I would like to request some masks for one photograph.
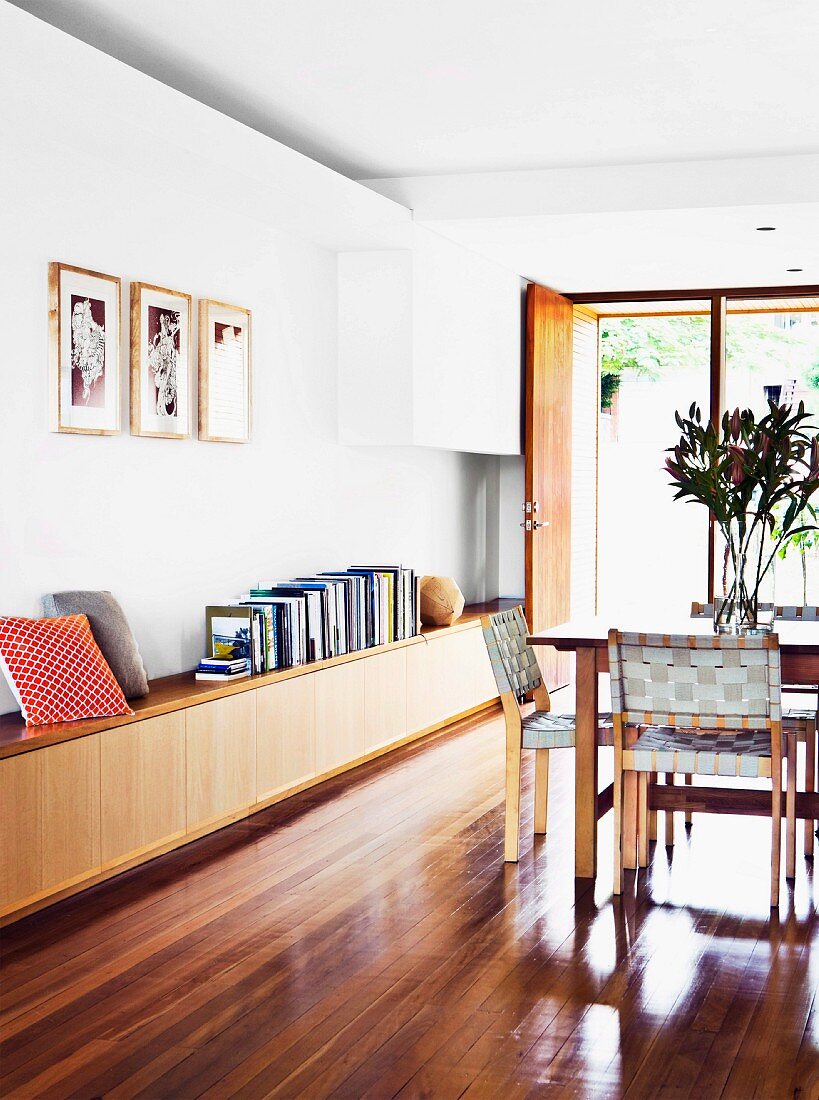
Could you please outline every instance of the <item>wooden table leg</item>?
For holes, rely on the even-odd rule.
[[[596,737],[598,702],[598,679],[595,648],[578,648],[576,654],[576,697],[575,804],[575,875],[579,878],[592,878],[596,877],[598,761]]]
[[[666,847],[672,847],[675,842],[675,819],[673,811],[666,811],[665,816],[665,843]],[[665,773],[665,784],[671,786],[675,785],[676,781],[675,773]]]

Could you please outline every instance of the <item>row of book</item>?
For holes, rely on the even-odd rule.
[[[259,585],[224,605],[207,607],[206,616],[210,655],[202,661],[215,660],[228,664],[245,658],[252,673],[272,671],[321,660],[412,637],[420,631],[416,571],[400,566],[356,566],[345,570]]]

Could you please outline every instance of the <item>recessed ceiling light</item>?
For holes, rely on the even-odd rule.
[[[760,226],[756,227],[756,231],[763,232],[775,231],[777,227],[769,226]]]
[[[801,268],[790,268],[786,271],[793,273],[801,272],[804,270]]]

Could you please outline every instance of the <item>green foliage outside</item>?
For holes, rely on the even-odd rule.
[[[601,410],[611,409],[614,396],[620,387],[621,381],[621,374],[618,370],[617,371],[601,372],[601,382],[600,386],[601,404]]]
[[[698,368],[708,362],[710,353],[710,316],[678,317],[628,317],[603,319],[600,324],[601,356],[601,409],[610,408],[612,395],[618,389],[620,377],[625,373],[655,381],[668,371]],[[790,369],[793,377],[819,391],[819,326],[802,324],[790,330],[774,327],[771,315],[733,315],[728,318],[726,353],[730,366],[739,370],[760,371],[767,366]]]
[[[794,549],[800,558],[802,581],[802,604],[808,604],[808,588],[807,561],[808,557],[815,557],[819,544],[819,530],[816,525],[819,518],[817,511],[812,505],[807,504],[796,520],[799,530],[784,541],[778,550],[778,555],[781,559],[785,559],[789,550]],[[784,534],[781,516],[777,515],[775,525],[772,534],[774,538],[778,539]]]

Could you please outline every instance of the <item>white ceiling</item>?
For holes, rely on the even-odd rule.
[[[172,86],[354,178],[362,178],[819,152],[819,5],[813,0],[662,0],[593,0],[563,5],[538,0],[188,0],[15,0],[17,5]]]
[[[15,4],[128,64],[355,179],[361,179],[415,210],[416,219],[526,277],[568,291],[819,284],[819,157],[812,177],[780,157],[819,153],[819,4],[814,0],[662,0],[598,0],[562,5],[538,0],[187,0],[13,0]],[[629,200],[608,206],[608,172],[628,179]],[[570,173],[557,188],[540,186],[539,168]],[[758,162],[732,158],[769,157],[754,196]],[[477,217],[485,185],[494,198]],[[446,196],[450,209],[434,211],[436,194]],[[777,224],[777,233],[754,233],[759,224]],[[706,192],[705,179],[722,181]]]

